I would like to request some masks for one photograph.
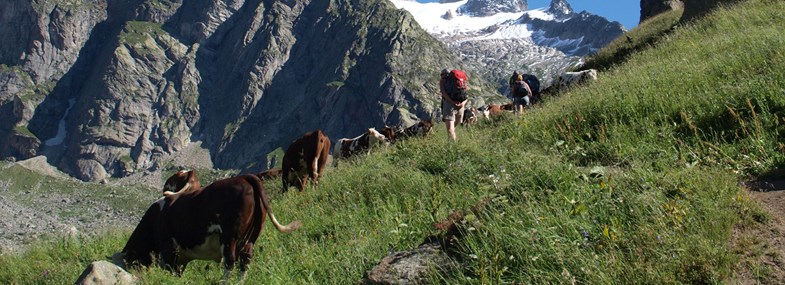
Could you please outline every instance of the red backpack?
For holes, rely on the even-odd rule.
[[[445,90],[452,100],[458,102],[462,102],[468,99],[467,89],[467,83],[468,79],[465,72],[461,70],[452,70],[449,75],[445,83]]]

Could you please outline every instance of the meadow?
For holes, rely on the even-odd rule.
[[[521,117],[508,115],[467,128],[458,128],[459,142],[450,143],[442,124],[437,124],[431,137],[410,139],[358,158],[339,161],[336,167],[327,169],[318,187],[280,193],[280,181],[266,182],[276,217],[283,223],[301,219],[305,226],[290,234],[282,234],[267,225],[258,241],[246,284],[354,284],[387,253],[415,248],[427,237],[444,233],[433,225],[445,220],[454,212],[468,209],[483,201],[482,207],[459,222],[463,234],[457,246],[459,270],[433,273],[432,284],[720,284],[731,281],[742,262],[744,248],[734,248],[730,242],[733,227],[742,224],[766,224],[769,219],[749,197],[739,183],[782,169],[785,156],[785,29],[785,1],[750,0],[718,10],[697,22],[678,24],[680,10],[660,15],[630,31],[631,43],[623,36],[586,63],[602,68],[598,81],[545,100]],[[24,253],[0,256],[0,279],[9,284],[71,284],[90,262],[103,259],[122,248],[130,232],[120,231],[86,239],[55,238],[37,243]],[[143,284],[215,284],[222,276],[221,266],[211,262],[193,262],[180,278],[156,267],[133,272]],[[751,262],[758,281],[767,281],[768,265]]]

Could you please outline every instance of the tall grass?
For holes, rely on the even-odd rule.
[[[722,283],[732,276],[741,256],[728,247],[732,225],[747,219],[757,211],[740,191],[738,180],[783,166],[785,60],[783,53],[785,5],[782,1],[748,0],[737,6],[719,10],[702,20],[661,33],[666,24],[639,25],[640,33],[663,34],[656,44],[624,56],[624,61],[601,74],[599,81],[547,101],[520,118],[509,117],[458,130],[459,143],[450,143],[441,124],[430,138],[404,141],[359,158],[339,161],[336,167],[327,169],[319,187],[281,193],[279,181],[266,182],[275,214],[282,223],[301,218],[305,226],[292,234],[281,234],[267,226],[257,243],[256,252],[246,284],[354,284],[387,253],[414,248],[430,235],[441,233],[432,225],[448,217],[452,211],[470,208],[482,200],[489,201],[479,212],[466,217],[458,247],[460,270],[433,275],[435,284],[627,284]],[[74,281],[86,264],[121,249],[129,233],[115,233],[92,240],[43,242],[22,255],[0,255],[0,279],[12,284],[61,284]],[[220,280],[221,267],[211,262],[194,262],[180,278],[154,267],[134,272],[144,284],[211,284]]]

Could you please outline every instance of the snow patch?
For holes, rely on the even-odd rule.
[[[65,120],[71,109],[75,103],[75,99],[73,98],[68,100],[69,105],[66,110],[63,116],[58,124],[58,130],[56,136],[45,141],[45,146],[54,146],[62,144],[67,134]]]

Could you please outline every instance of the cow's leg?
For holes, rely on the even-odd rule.
[[[220,284],[226,284],[230,276],[232,270],[236,261],[236,241],[230,241],[223,246],[224,274]]]
[[[244,282],[250,263],[253,257],[253,249],[254,243],[246,243],[242,250],[241,250],[239,254],[240,274],[240,283]]]
[[[299,188],[301,192],[304,191],[305,188],[307,183],[308,175],[309,174],[305,174],[300,177],[298,177],[299,184]]]

